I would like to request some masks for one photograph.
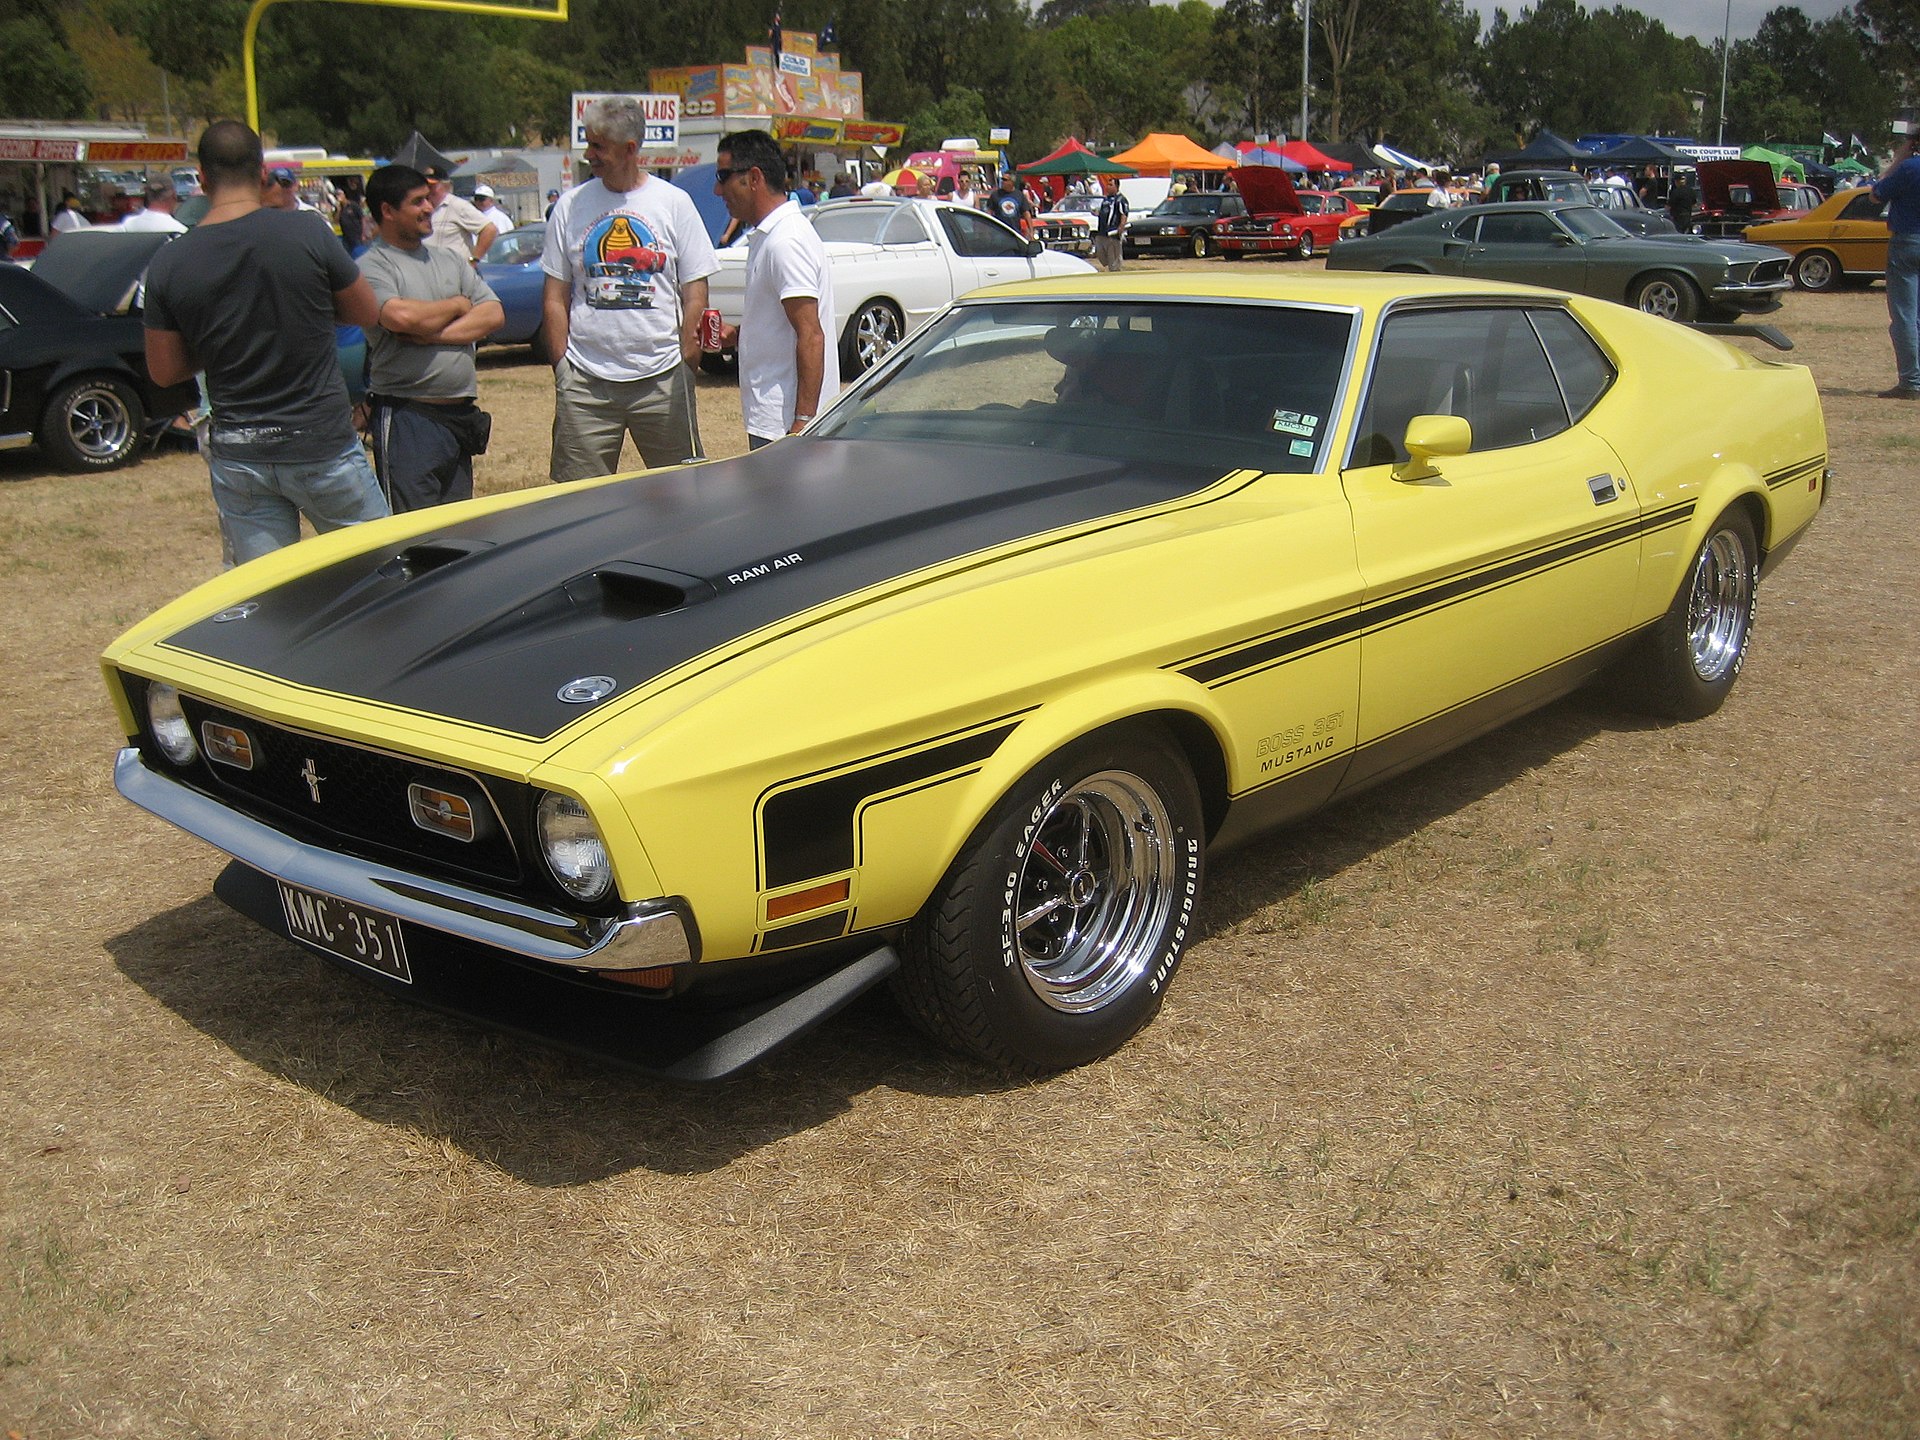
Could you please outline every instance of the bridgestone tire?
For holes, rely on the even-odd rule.
[[[137,459],[146,417],[138,395],[126,382],[109,375],[90,375],[67,381],[52,395],[43,413],[40,444],[60,468],[75,472],[105,471]]]
[[[937,1042],[1004,1072],[1040,1074],[1087,1063],[1119,1048],[1155,1016],[1189,937],[1203,879],[1204,828],[1199,794],[1186,760],[1162,726],[1137,722],[1100,731],[1063,749],[1013,787],[976,831],[906,935],[894,990],[904,1010]]]
[[[1718,517],[1697,553],[1667,614],[1642,637],[1623,665],[1627,701],[1643,711],[1673,720],[1695,720],[1717,711],[1733,687],[1743,663],[1752,634],[1758,573],[1758,550],[1751,521],[1744,509],[1734,508]]]

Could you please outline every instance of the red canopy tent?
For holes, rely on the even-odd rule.
[[[1353,165],[1329,157],[1306,141],[1291,141],[1279,147],[1281,153],[1303,164],[1311,171],[1351,173]]]

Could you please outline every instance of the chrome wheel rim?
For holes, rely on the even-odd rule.
[[[1303,234],[1299,250],[1300,258],[1309,260],[1315,253],[1315,244],[1311,234]]]
[[[1641,291],[1639,307],[1643,312],[1671,319],[1676,318],[1680,311],[1680,300],[1678,290],[1671,281],[1654,281],[1645,286]]]
[[[76,392],[67,409],[66,418],[67,432],[76,450],[90,460],[109,460],[123,452],[132,440],[132,418],[120,397],[108,386],[89,386]]]
[[[1803,257],[1798,265],[1798,277],[1803,288],[1810,290],[1823,290],[1832,282],[1832,267],[1823,255],[1810,254]]]
[[[1115,1001],[1150,969],[1163,937],[1180,867],[1169,811],[1153,787],[1130,773],[1106,770],[1061,793],[1049,806],[1015,875],[1012,939],[1025,980],[1047,1007],[1065,1013],[1088,1013]]]
[[[900,339],[900,326],[892,311],[885,306],[873,305],[862,311],[856,324],[856,350],[863,369],[870,368],[893,349]]]
[[[1697,559],[1689,597],[1688,614],[1689,649],[1695,673],[1703,682],[1714,683],[1724,678],[1736,668],[1744,649],[1750,617],[1753,577],[1744,546],[1733,532],[1724,530],[1714,534]]]

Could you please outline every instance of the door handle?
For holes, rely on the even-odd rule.
[[[1601,474],[1589,478],[1587,482],[1595,505],[1610,503],[1620,497],[1620,491],[1611,474]]]

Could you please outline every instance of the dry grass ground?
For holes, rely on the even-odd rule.
[[[698,1092],[665,1088],[396,1004],[233,916],[207,895],[219,858],[117,799],[108,778],[117,737],[94,659],[117,630],[215,568],[218,548],[201,464],[182,454],[97,480],[48,475],[33,455],[0,455],[0,562],[5,574],[0,855],[9,878],[0,959],[0,1434],[210,1440],[771,1437],[1910,1437],[1920,1431],[1920,1002],[1915,988],[1919,409],[1871,398],[1891,377],[1880,291],[1791,299],[1782,320],[1825,392],[1837,481],[1821,523],[1765,592],[1756,648],[1731,704],[1705,723],[1657,729],[1585,700],[1562,704],[1365,799],[1216,864],[1198,942],[1159,1023],[1115,1058],[1043,1084],[1007,1088],[931,1050],[876,996],[748,1077]],[[484,399],[500,418],[484,485],[538,483],[551,407],[545,371],[504,357],[487,362]],[[703,425],[716,454],[742,448],[733,391],[702,384]]]

